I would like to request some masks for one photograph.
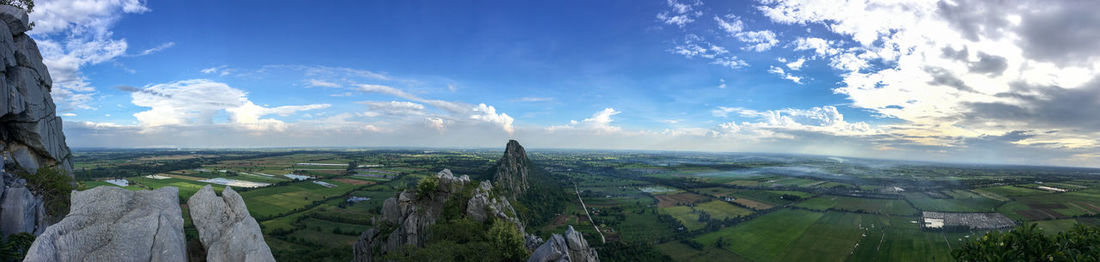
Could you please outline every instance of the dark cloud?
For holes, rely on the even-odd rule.
[[[973,41],[978,41],[982,38],[997,38],[1001,37],[1001,29],[1009,25],[1009,21],[1005,17],[1003,11],[1008,8],[1013,8],[1012,1],[963,0],[965,1],[957,1],[954,5],[945,1],[938,2],[938,13],[951,24],[951,26],[961,31],[966,38]]]
[[[963,81],[952,74],[946,70],[942,68],[936,67],[926,67],[924,70],[933,76],[932,80],[928,82],[928,84],[954,87],[958,90],[968,92],[978,92],[970,87],[966,85]]]
[[[997,94],[997,97],[1013,99],[1013,103],[995,102],[967,103],[968,111],[965,115],[965,120],[974,123],[981,123],[998,120],[1016,122],[1023,122],[1035,127],[1092,132],[1100,132],[1100,117],[1096,116],[1100,109],[1100,76],[1081,87],[1075,88],[1064,88],[1056,86],[1033,86],[1022,83],[1013,84],[1013,92]]]
[[[132,93],[143,93],[158,96],[168,98],[173,97],[169,94],[167,94],[146,89],[138,88],[139,87],[128,86],[122,85],[124,86],[116,86],[115,89],[125,92]]]
[[[956,50],[948,46],[942,49],[942,56],[945,58],[949,58],[957,61],[968,62],[968,50],[965,46],[960,50]]]
[[[1005,134],[997,136],[991,135],[987,135],[981,137],[989,140],[1003,141],[1008,142],[1015,142],[1030,138],[1037,136],[1029,131],[1019,130],[1014,130],[1016,131],[1006,132]]]
[[[1007,69],[1007,61],[1004,57],[987,54],[983,52],[979,52],[978,55],[979,61],[970,64],[969,66],[970,72],[978,73],[982,73],[994,75],[1000,75]]]
[[[1020,41],[1026,56],[1033,59],[1052,62],[1062,65],[1086,62],[1088,58],[1100,56],[1100,1],[1051,1],[1037,3],[1037,10],[1025,12],[1021,20]]]

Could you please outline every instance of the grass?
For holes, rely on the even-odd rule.
[[[725,228],[698,237],[694,240],[706,246],[714,245],[721,237],[725,243],[737,243],[730,245],[725,245],[724,248],[751,260],[760,261],[778,261],[784,253],[791,249],[790,244],[796,240],[820,218],[824,215],[823,213],[800,210],[782,209],[735,226]]]
[[[342,195],[357,188],[351,185],[329,180],[324,181],[336,185],[334,188],[327,188],[311,182],[296,182],[286,186],[268,187],[242,192],[241,194],[249,208],[251,214],[259,219],[264,219],[272,216],[289,212],[293,210],[305,207],[315,202],[331,197]]]
[[[921,193],[904,193],[905,198],[916,208],[925,211],[958,212],[995,212],[996,207],[1002,203],[1002,202],[982,197],[976,194],[970,193],[966,191],[960,191],[963,193],[950,193],[946,194],[957,198],[952,199],[935,199]]]
[[[660,212],[671,215],[679,221],[688,230],[697,230],[703,228],[705,225],[705,223],[699,221],[698,214],[691,207],[687,206],[674,206],[668,207],[660,208]]]
[[[950,252],[952,247],[957,247],[965,240],[968,234],[972,237],[981,235],[981,233],[950,233],[921,231],[918,224],[911,223],[911,218],[878,216],[878,223],[864,231],[866,236],[861,239],[858,246],[847,260],[854,261],[953,261]],[[864,228],[868,227],[869,223],[864,223]]]
[[[996,194],[1001,196],[1012,197],[1032,195],[1045,194],[1049,194],[1049,192],[1040,190],[1026,188],[1008,185],[1009,186],[1004,186],[992,187],[977,189],[974,191],[982,191]]]
[[[734,218],[749,215],[753,213],[751,210],[739,207],[722,201],[715,200],[696,205],[696,209],[705,211],[711,215],[713,219],[719,219]]]
[[[916,215],[918,211],[903,200],[889,199],[879,199],[859,198],[827,195],[816,197],[799,203],[794,206],[817,210],[826,210],[831,209],[851,211],[858,211],[877,214],[898,215]]]
[[[1029,224],[1035,224],[1039,228],[1043,230],[1046,234],[1050,235],[1054,235],[1060,232],[1068,231],[1073,228],[1074,225],[1078,224],[1078,221],[1074,219],[1060,219],[1058,220],[1051,220],[1032,222]]]
[[[675,261],[728,261],[732,262],[747,261],[751,261],[726,250],[712,246],[705,246],[700,250],[693,248],[677,241],[672,241],[665,243],[654,246],[657,250],[671,257]]]

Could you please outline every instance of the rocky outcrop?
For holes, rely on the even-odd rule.
[[[10,164],[33,175],[40,165],[57,166],[71,174],[72,166],[72,158],[71,153],[65,142],[61,120],[56,114],[55,107],[51,95],[52,81],[35,41],[24,33],[28,29],[27,14],[20,9],[10,6],[0,5],[0,49],[0,67],[3,73],[0,77],[0,132],[0,149],[3,153],[6,166]]]
[[[437,221],[442,213],[445,202],[449,200],[452,195],[462,190],[470,181],[469,176],[455,177],[449,169],[444,169],[435,176],[437,183],[436,190],[423,195],[409,190],[404,190],[395,197],[387,199],[383,203],[381,221],[376,221],[374,227],[361,234],[360,238],[354,246],[355,261],[372,261],[375,256],[397,250],[406,245],[421,246],[425,243],[429,228]],[[384,229],[393,229],[384,233]]]
[[[574,230],[570,225],[564,235],[555,234],[548,240],[534,251],[527,262],[543,262],[556,261],[560,262],[571,261],[583,261],[598,262],[599,260],[596,250],[590,247],[587,242],[580,233]]]
[[[30,188],[20,176],[34,176],[40,167],[56,167],[71,175],[72,171],[72,156],[62,132],[62,121],[56,114],[51,95],[52,81],[35,41],[25,34],[29,27],[27,15],[22,9],[0,4],[0,157],[3,161],[3,181],[0,185],[0,228],[4,235],[22,232],[38,234],[46,228],[43,197]]]
[[[68,216],[58,223],[47,228],[34,242],[29,249],[24,261],[186,261],[185,237],[183,231],[183,219],[178,200],[178,190],[174,187],[165,187],[151,191],[131,191],[115,187],[97,187],[92,189],[73,193],[71,210]]]
[[[4,185],[0,199],[0,231],[5,236],[17,233],[31,233],[37,235],[41,233],[48,225],[45,221],[45,213],[44,202],[42,198],[33,194],[31,190],[27,188],[25,180],[4,172],[0,176],[3,180],[0,183]]]
[[[474,195],[467,203],[467,207],[466,212],[468,217],[478,222],[485,222],[490,216],[505,220],[515,224],[520,233],[525,232],[522,222],[517,218],[516,213],[509,201],[504,198],[496,198],[491,195],[493,189],[492,184],[486,181],[482,181],[476,190]]]
[[[516,140],[510,140],[507,144],[504,154],[501,159],[497,162],[497,169],[494,176],[494,183],[508,194],[513,199],[515,199],[529,188],[528,179],[528,169],[531,165],[524,149]]]
[[[229,261],[275,261],[269,248],[265,242],[258,223],[249,213],[241,196],[227,186],[222,192],[222,196],[218,197],[210,185],[206,185],[187,201],[193,223],[199,234],[199,239],[206,251],[208,261],[214,262]]]

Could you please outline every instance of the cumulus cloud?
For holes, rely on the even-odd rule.
[[[300,111],[329,108],[329,104],[318,104],[295,106],[265,107],[257,105],[248,99],[244,91],[230,87],[226,84],[203,79],[195,79],[154,85],[143,88],[139,91],[131,93],[132,104],[150,109],[132,115],[138,120],[138,127],[146,130],[169,126],[198,126],[222,124],[232,127],[255,131],[272,130],[282,130],[287,127],[283,121],[263,117],[272,115],[289,116]],[[224,112],[229,115],[228,123],[215,123],[215,115]]]
[[[623,112],[619,111],[612,108],[606,108],[595,113],[590,117],[579,121],[573,120],[568,124],[547,127],[547,130],[552,132],[562,130],[574,130],[591,131],[597,134],[606,134],[615,133],[621,131],[621,127],[610,125],[614,121],[612,117]]]
[[[715,115],[725,117],[734,112],[742,118],[754,119],[758,121],[746,121],[739,123],[733,121],[721,124],[718,129],[721,133],[729,135],[750,135],[760,137],[795,138],[799,132],[806,132],[819,133],[842,136],[865,136],[879,134],[881,131],[864,122],[857,122],[853,123],[845,121],[844,117],[834,106],[824,106],[805,109],[794,109],[790,108],[777,110],[758,111],[736,107],[720,107],[714,110]]]
[[[1100,127],[1091,124],[1095,118],[1082,113],[1097,105],[1094,76],[1100,73],[1100,51],[1094,47],[1100,36],[1100,19],[1092,13],[1100,4],[1089,1],[1052,2],[1004,1],[907,1],[887,2],[849,1],[838,3],[791,1],[764,1],[758,9],[775,23],[794,25],[819,24],[847,40],[836,42],[810,36],[798,38],[792,45],[794,50],[813,50],[817,57],[828,59],[831,67],[841,71],[842,84],[833,91],[849,98],[854,107],[871,111],[882,117],[900,119],[902,123],[886,125],[900,141],[936,146],[966,147],[966,139],[985,138],[1017,130],[1034,130],[1035,137],[1025,141],[1041,141],[1046,145],[1077,148],[1090,147],[1081,138],[1100,132]]]
[[[472,109],[474,114],[470,115],[470,119],[492,123],[498,125],[506,132],[510,134],[514,133],[514,129],[513,125],[514,119],[505,113],[498,114],[493,106],[488,106],[483,103]]]
[[[128,45],[125,39],[115,38],[111,29],[123,14],[134,13],[142,13],[150,11],[141,0],[54,0],[52,1],[39,1],[30,15],[30,20],[36,25],[27,33],[36,40],[43,56],[43,62],[49,69],[54,84],[52,92],[53,98],[62,111],[77,109],[91,109],[96,90],[88,81],[87,77],[80,72],[81,68],[110,61],[117,57],[125,55]]]

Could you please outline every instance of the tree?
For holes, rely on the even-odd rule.
[[[1055,236],[1048,236],[1033,224],[1029,226],[1023,226],[1004,233],[994,231],[966,243],[956,250],[952,251],[952,255],[959,261],[1100,261],[1100,228],[1078,225],[1069,231],[1060,233]]]

